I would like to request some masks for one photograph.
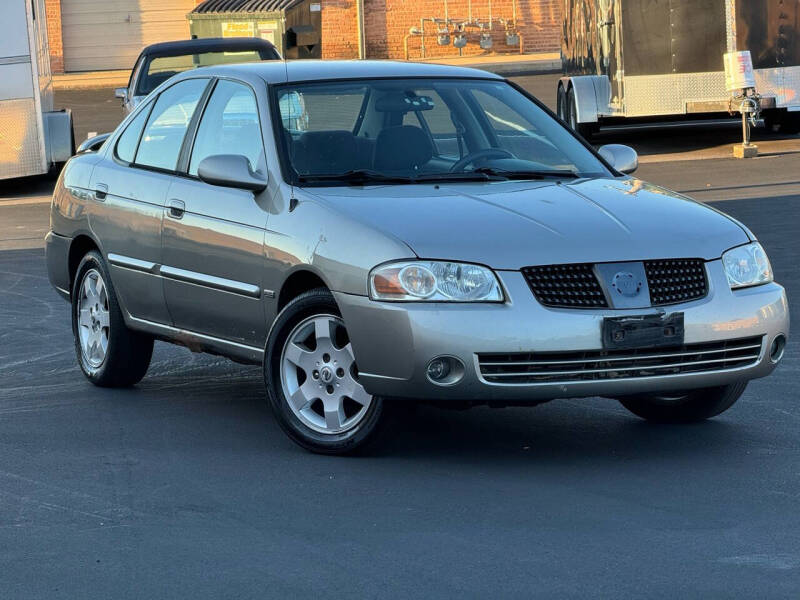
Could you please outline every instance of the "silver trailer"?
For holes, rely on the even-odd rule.
[[[704,118],[737,111],[738,105],[726,89],[723,57],[724,53],[750,50],[755,70],[756,91],[761,97],[762,116],[768,129],[792,133],[800,130],[800,0],[564,0],[562,54],[565,75],[558,83],[557,110],[560,117],[585,136],[590,136],[602,125],[646,119]]]
[[[44,0],[1,0],[0,5],[0,180],[47,173],[68,159],[74,152],[74,140],[71,111],[53,111],[53,99]]]

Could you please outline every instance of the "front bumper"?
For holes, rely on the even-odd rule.
[[[373,301],[366,297],[339,293],[334,294],[343,315],[354,350],[361,382],[370,393],[383,396],[438,400],[464,400],[508,402],[535,402],[567,397],[616,396],[636,393],[712,387],[767,376],[776,366],[769,357],[769,348],[776,336],[789,334],[789,312],[784,288],[775,283],[734,291],[730,290],[721,261],[708,262],[709,294],[703,299],[658,309],[612,310],[583,310],[546,308],[537,302],[520,272],[498,272],[509,299],[503,304],[392,303]],[[757,361],[742,367],[701,372],[589,381],[561,381],[514,384],[488,382],[480,375],[477,354],[507,353],[566,352],[602,350],[601,327],[604,317],[659,313],[664,310],[684,313],[685,344],[693,344],[762,336],[762,347]],[[426,377],[429,360],[442,355],[457,357],[465,366],[464,378],[450,386],[437,385]]]

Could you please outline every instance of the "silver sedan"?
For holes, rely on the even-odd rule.
[[[82,153],[67,163],[54,193],[46,256],[52,285],[71,302],[77,359],[87,379],[100,386],[128,386],[146,375],[155,338],[262,366],[270,404],[282,428],[299,444],[318,453],[345,453],[370,440],[390,405],[423,400],[448,405],[531,405],[560,397],[616,397],[637,416],[660,422],[691,422],[715,416],[734,404],[750,379],[768,375],[782,358],[789,330],[787,300],[762,247],[744,225],[707,206],[629,176],[638,164],[633,150],[613,144],[594,151],[530,95],[500,77],[470,69],[401,63],[300,61],[213,67],[177,75],[150,94],[97,151]]]

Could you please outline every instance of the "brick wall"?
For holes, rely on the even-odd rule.
[[[45,11],[46,15],[51,72],[55,74],[64,72],[62,35],[61,12],[61,7],[60,0],[45,0]]]
[[[404,39],[411,27],[420,27],[420,18],[444,18],[444,0],[365,0],[366,58],[404,59]],[[524,52],[556,52],[560,49],[562,0],[518,0],[516,7],[518,29],[522,37]],[[356,0],[322,0],[322,42],[324,58],[358,58],[356,5]],[[519,48],[506,46],[504,28],[496,20],[501,18],[511,21],[513,14],[512,0],[492,0],[492,16],[495,20],[492,52],[518,52]],[[452,46],[438,46],[436,39],[436,26],[429,22],[425,24],[425,57],[458,56],[458,50]],[[448,1],[448,15],[450,19],[467,20],[469,13],[467,0]],[[478,44],[479,32],[470,28],[467,35],[470,43],[462,50],[464,56],[485,54]],[[485,22],[489,18],[488,0],[472,0],[472,17]],[[421,41],[419,36],[413,36],[408,39],[409,59],[421,59]]]

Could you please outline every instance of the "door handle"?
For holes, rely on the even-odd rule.
[[[168,214],[171,218],[178,219],[182,219],[185,212],[185,204],[182,200],[173,199],[168,202]]]
[[[104,201],[106,199],[108,191],[108,185],[101,183],[97,183],[95,187],[95,191],[94,193],[96,199],[100,201]]]

